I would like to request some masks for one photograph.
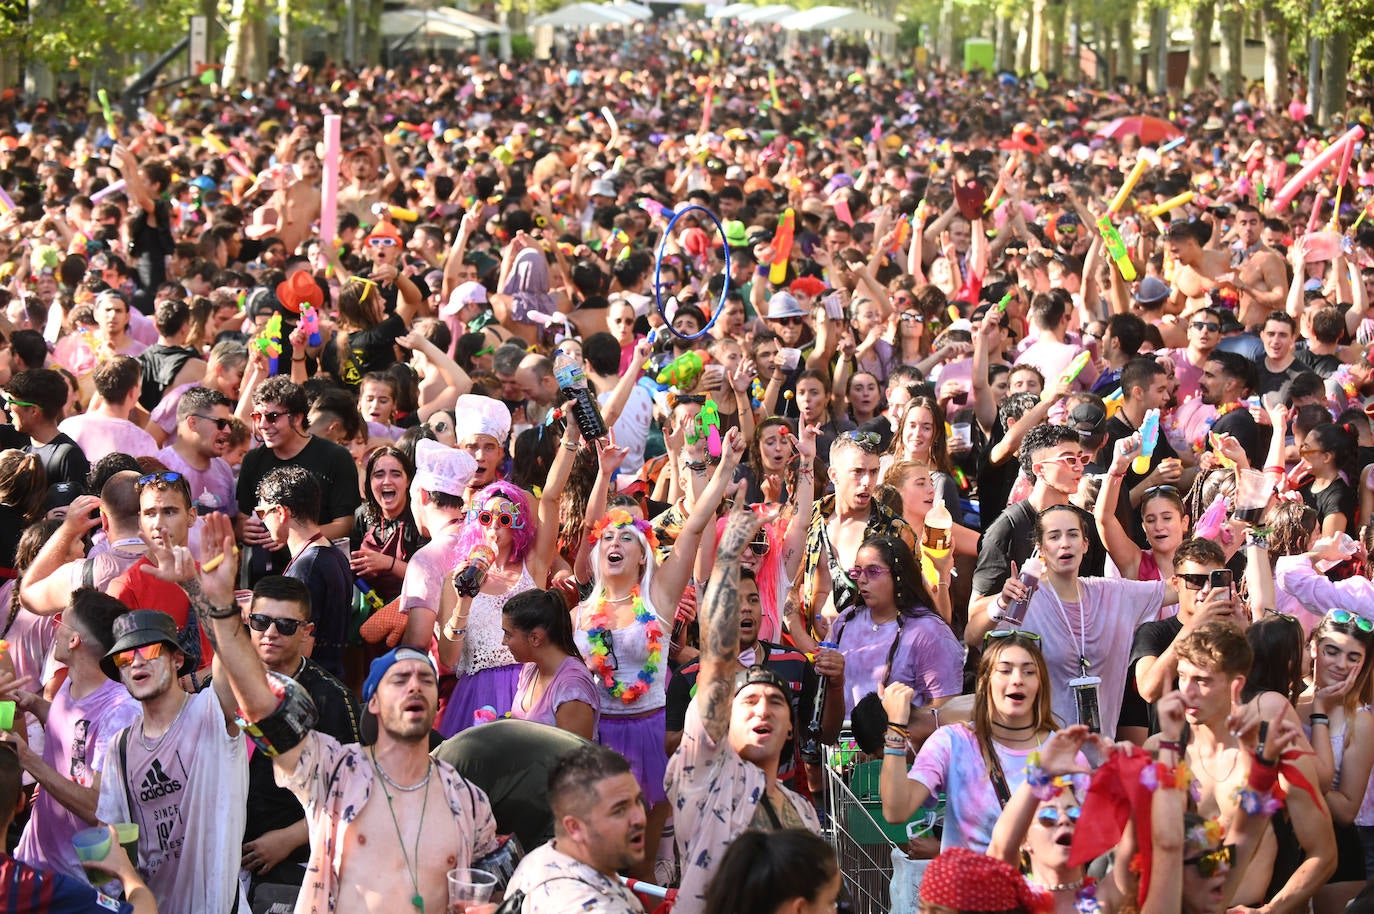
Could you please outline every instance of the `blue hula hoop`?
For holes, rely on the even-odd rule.
[[[659,314],[663,318],[666,329],[680,338],[690,341],[699,339],[707,335],[721,314],[730,288],[731,266],[729,245],[726,238],[726,233],[721,222],[714,212],[699,204],[691,204],[677,211],[668,222],[656,256],[654,275],[655,300]],[[690,335],[680,333],[673,328],[667,316],[662,294],[661,279],[661,267],[666,250],[667,241],[677,220],[683,215],[694,210],[699,210],[707,214],[718,230],[723,244],[725,273],[720,297],[706,325],[697,333]]]

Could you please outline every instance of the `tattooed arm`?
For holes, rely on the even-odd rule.
[[[730,516],[720,538],[714,568],[700,609],[701,648],[695,700],[705,729],[713,742],[719,742],[728,734],[734,678],[739,664],[740,554],[757,532],[761,519],[756,512],[736,509]]]

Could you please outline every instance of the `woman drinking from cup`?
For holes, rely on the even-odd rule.
[[[562,597],[554,591],[532,589],[515,594],[502,608],[503,644],[517,661],[523,664],[510,713],[511,717],[554,726],[590,740],[595,739],[599,705],[595,682],[575,642],[570,617]]]

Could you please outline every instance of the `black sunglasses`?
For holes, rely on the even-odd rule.
[[[306,623],[301,620],[289,619],[269,616],[264,614],[253,613],[248,616],[251,629],[258,632],[265,632],[274,624],[279,634],[290,637],[295,634],[301,625]]]
[[[192,414],[192,417],[212,423],[218,431],[223,431],[231,425],[233,419],[227,418],[219,418],[208,416],[201,414]]]
[[[1185,585],[1186,589],[1194,591],[1200,591],[1208,585],[1210,575],[1206,573],[1180,573],[1176,575]]]

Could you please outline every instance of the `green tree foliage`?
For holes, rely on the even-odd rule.
[[[108,66],[117,60],[130,61],[131,55],[142,53],[157,54],[186,33],[189,16],[198,9],[195,0],[11,0],[0,0],[0,54],[15,54],[24,58],[42,61],[55,71],[85,70],[98,65]]]

